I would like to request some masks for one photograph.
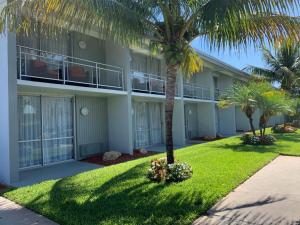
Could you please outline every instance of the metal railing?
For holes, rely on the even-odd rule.
[[[219,101],[220,100],[220,96],[226,91],[219,89],[215,89],[214,95],[214,99],[215,101]]]
[[[61,84],[68,85],[72,85],[89,87],[111,89],[124,90],[124,75],[123,68],[79,58],[54,53],[31,48],[22,46],[17,46],[17,55],[18,65],[17,69],[18,73],[18,79]]]
[[[165,93],[166,81],[164,77],[156,76],[158,75],[149,74],[141,72],[135,71],[131,71],[131,76],[132,90],[138,92],[143,92],[155,94],[160,94],[164,95]]]
[[[211,100],[211,96],[210,89],[205,87],[198,86],[191,84],[184,84],[183,91],[184,92],[183,95],[185,98],[202,99],[205,100]]]

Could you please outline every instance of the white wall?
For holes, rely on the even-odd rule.
[[[19,163],[17,139],[18,139],[17,110],[17,95],[16,74],[17,76],[16,67],[16,43],[15,34],[7,33],[3,35],[0,34],[0,90],[1,88],[0,103],[1,106],[0,111],[0,122],[1,126],[0,141],[0,183],[4,183],[9,184],[19,179],[18,166],[19,168],[18,162]]]
[[[109,142],[109,149],[111,150],[118,151],[124,153],[132,154],[133,150],[132,116],[132,112],[131,99],[128,98],[128,96],[117,96],[108,98],[108,120]]]
[[[185,144],[185,133],[184,108],[184,103],[181,99],[179,100],[175,100],[174,106],[173,121],[173,141],[175,146],[184,146]]]
[[[202,136],[216,136],[217,131],[216,133],[215,114],[215,107],[214,103],[199,103],[198,106],[198,110],[199,116],[198,120],[199,130],[199,135]]]
[[[231,108],[222,109],[218,109],[219,113],[219,132],[221,135],[228,136],[234,135],[236,134],[236,130],[235,111],[235,107],[229,107]]]
[[[249,131],[251,129],[250,126],[249,121],[247,117],[244,112],[243,113],[241,109],[237,105],[235,113],[236,121],[236,130],[239,131],[244,131],[242,132]]]

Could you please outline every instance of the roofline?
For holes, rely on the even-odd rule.
[[[235,75],[239,75],[243,77],[243,78],[250,79],[250,74],[249,74],[226,63],[212,56],[197,49],[195,49],[195,50],[203,60],[205,60],[217,66],[224,68],[226,70],[231,71]]]

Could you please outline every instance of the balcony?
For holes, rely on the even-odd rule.
[[[17,46],[17,73],[18,79],[23,80],[52,83],[57,84],[79,86],[103,89],[124,90],[124,73],[122,68],[110,65],[78,58],[58,54],[31,48],[21,46]]]
[[[225,93],[225,91],[220,89],[215,89],[214,95],[214,99],[215,101],[219,101],[220,100],[220,96]]]
[[[212,100],[210,90],[211,89],[203,87],[192,84],[184,84],[183,91],[184,91],[183,96],[186,98],[198,99],[205,100]]]
[[[136,92],[148,93],[153,94],[165,95],[165,90],[166,82],[165,78],[156,75],[135,71],[131,71],[131,76],[132,90]]]

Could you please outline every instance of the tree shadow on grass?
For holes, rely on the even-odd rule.
[[[106,182],[92,188],[89,186],[90,178],[82,179],[86,184],[77,185],[79,180],[76,176],[63,179],[57,181],[50,192],[47,200],[43,202],[39,196],[25,206],[37,211],[42,211],[43,214],[62,225],[67,224],[81,224],[85,225],[108,224],[179,224],[191,224],[196,215],[209,209],[213,204],[215,199],[211,199],[207,197],[204,203],[201,190],[195,190],[187,191],[182,187],[175,187],[183,184],[158,184],[150,182],[144,175],[149,163],[143,163],[135,166],[125,172],[113,177]],[[102,179],[95,176],[94,179]]]

